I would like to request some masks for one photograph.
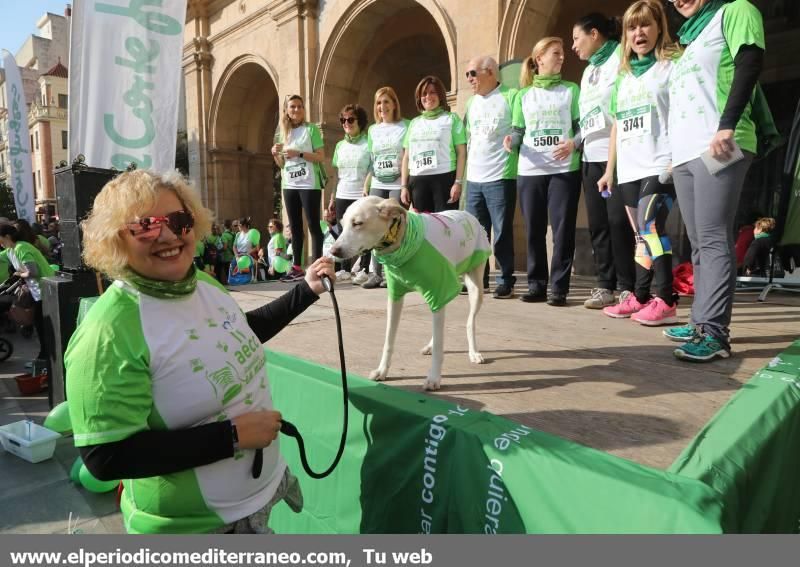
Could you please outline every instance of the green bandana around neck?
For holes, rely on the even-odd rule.
[[[561,74],[544,75],[536,74],[533,78],[533,86],[536,88],[548,88],[558,84],[561,82]]]
[[[440,106],[433,110],[425,110],[420,114],[426,119],[434,119],[438,117],[444,113],[444,109]]]
[[[178,281],[168,281],[151,279],[141,275],[129,268],[123,279],[138,291],[146,295],[161,299],[174,299],[189,296],[196,290],[197,280],[196,268],[193,264],[185,277]]]
[[[350,136],[349,134],[345,134],[345,140],[350,143],[354,144],[359,142],[360,140],[366,136],[366,133],[362,131],[358,135],[354,136]]]
[[[630,65],[632,73],[635,77],[639,77],[648,71],[657,61],[654,49],[650,52],[640,59],[638,56],[630,59]]]
[[[678,32],[680,44],[684,45],[688,45],[694,41],[705,28],[718,10],[726,4],[728,0],[709,0],[700,10],[684,22]]]
[[[601,66],[610,58],[619,45],[619,42],[615,40],[607,40],[600,49],[595,52],[589,59],[589,63],[594,66]]]
[[[409,211],[406,216],[406,226],[400,246],[397,250],[384,254],[375,249],[375,258],[382,264],[394,267],[399,267],[406,263],[409,259],[417,253],[424,239],[424,228],[422,219],[420,214]]]
[[[759,239],[768,238],[772,235],[769,233],[764,232],[754,235],[754,239]]]

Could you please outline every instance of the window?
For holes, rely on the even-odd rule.
[[[38,150],[39,148],[39,134],[37,130],[35,133],[34,140],[35,138],[35,149]]]
[[[36,186],[37,188],[41,188],[41,175],[40,170],[37,170],[36,173]]]
[[[68,132],[62,130],[61,133],[62,149],[67,149],[68,147]]]
[[[61,108],[67,108],[68,106],[68,95],[64,94],[59,94],[58,97],[58,107]]]

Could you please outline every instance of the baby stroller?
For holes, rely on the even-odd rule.
[[[9,313],[14,305],[18,293],[24,284],[23,280],[17,276],[12,276],[0,284],[0,329],[12,332],[16,330],[16,323],[9,317]],[[13,353],[13,343],[4,337],[0,336],[0,362],[7,360]],[[19,309],[22,312],[31,310]]]
[[[251,255],[243,255],[233,259],[229,267],[228,280],[228,284],[234,286],[248,284],[255,281],[256,275],[256,265]]]

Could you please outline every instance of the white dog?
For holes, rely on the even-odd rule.
[[[485,362],[477,347],[475,337],[475,320],[483,299],[483,273],[486,260],[490,254],[490,245],[486,233],[474,216],[462,211],[449,211],[433,214],[419,214],[406,211],[396,200],[365,196],[350,206],[341,221],[344,230],[330,250],[332,255],[343,259],[355,257],[370,249],[374,250],[378,261],[384,264],[388,291],[388,316],[384,348],[379,367],[369,374],[372,380],[384,380],[388,374],[404,296],[408,291],[418,291],[423,295],[433,314],[433,328],[432,339],[422,350],[422,354],[432,355],[432,364],[424,385],[426,390],[438,390],[440,386],[444,336],[445,306],[460,293],[461,285],[457,276],[464,274],[469,297],[470,310],[467,322],[467,335],[470,362],[479,364]]]

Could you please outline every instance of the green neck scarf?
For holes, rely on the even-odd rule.
[[[421,115],[426,119],[434,119],[438,117],[445,112],[442,107],[438,107],[433,110],[427,110],[423,111]]]
[[[701,9],[687,20],[678,31],[679,40],[682,45],[688,45],[694,41],[705,28],[716,13],[726,2],[726,0],[709,0]]]
[[[399,248],[391,252],[384,254],[375,249],[376,258],[381,264],[397,267],[401,266],[416,254],[423,242],[424,236],[424,229],[423,222],[419,214],[409,211],[406,216],[406,225],[404,234]]]
[[[533,86],[536,88],[548,88],[558,84],[561,82],[561,74],[544,75],[536,74],[533,79]]]
[[[770,237],[772,235],[769,233],[764,232],[757,234],[753,237],[756,239],[761,239]]]
[[[349,134],[345,134],[345,140],[350,143],[357,143],[363,138],[367,135],[365,132],[360,132],[358,135],[354,136],[350,136]]]
[[[593,54],[589,59],[589,63],[594,66],[601,66],[610,58],[619,45],[619,42],[615,40],[607,40],[600,49]]]
[[[655,50],[653,50],[640,59],[638,56],[630,59],[630,65],[632,73],[635,77],[639,77],[648,71],[656,62]]]
[[[196,267],[192,264],[187,275],[182,280],[176,281],[167,281],[151,279],[141,275],[131,269],[128,270],[123,279],[141,293],[160,299],[174,299],[189,296],[195,291],[197,283]]]

